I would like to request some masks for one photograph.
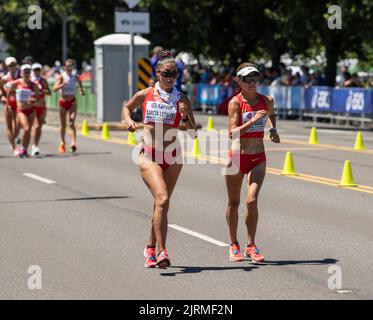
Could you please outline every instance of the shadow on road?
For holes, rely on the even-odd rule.
[[[79,152],[75,153],[71,153],[59,154],[60,153],[52,154],[43,154],[38,158],[61,158],[70,157],[74,157],[82,155],[109,155],[113,153],[111,152]]]
[[[217,271],[232,270],[236,270],[251,271],[254,269],[258,268],[258,266],[250,266],[222,267],[206,267],[186,266],[173,266],[168,269],[168,270],[173,269],[180,269],[180,271],[176,272],[161,273],[160,275],[163,276],[175,276],[181,274],[192,274],[199,273],[205,271]]]
[[[161,273],[160,276],[175,276],[181,274],[192,274],[199,273],[205,271],[215,271],[234,270],[253,271],[251,270],[256,269],[262,266],[267,266],[271,265],[275,266],[298,265],[315,265],[334,264],[339,261],[336,259],[329,258],[321,260],[294,260],[272,261],[268,261],[248,266],[223,267],[207,267],[185,266],[174,266],[169,268],[168,270],[173,269],[180,269],[180,271],[174,272]]]
[[[317,265],[330,264],[334,264],[339,261],[338,260],[331,258],[326,258],[328,259],[318,260],[293,260],[273,261],[266,261],[259,264],[263,266],[268,265],[282,266],[289,265]]]
[[[89,197],[69,198],[56,199],[42,200],[32,200],[12,201],[0,201],[0,204],[22,203],[30,203],[49,202],[53,202],[72,201],[82,201],[99,200],[103,200],[122,199],[126,199],[131,197],[125,196],[103,196],[101,197]]]

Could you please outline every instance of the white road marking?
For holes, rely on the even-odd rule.
[[[191,235],[195,237],[214,244],[221,247],[229,247],[229,244],[216,240],[210,237],[199,233],[180,226],[173,224],[169,224],[168,226],[174,229],[185,233]]]
[[[42,182],[48,184],[55,184],[56,182],[39,176],[31,173],[24,173],[23,175],[28,177]]]

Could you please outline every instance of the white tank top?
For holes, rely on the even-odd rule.
[[[66,72],[63,72],[62,75],[64,82],[64,84],[62,88],[61,89],[61,94],[64,96],[75,96],[76,89],[77,83],[76,75],[74,74],[73,73],[70,77]]]

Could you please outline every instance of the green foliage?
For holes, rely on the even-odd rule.
[[[227,65],[234,65],[250,58],[269,58],[275,66],[279,63],[280,56],[285,53],[303,56],[316,55],[325,50],[328,61],[327,71],[331,79],[335,71],[335,64],[337,60],[353,53],[366,64],[373,62],[371,45],[373,41],[371,27],[373,12],[373,1],[367,0],[207,0],[142,0],[137,9],[149,10],[151,17],[151,34],[143,35],[152,42],[152,46],[161,45],[166,48],[175,48],[179,50],[192,52],[197,56],[202,53],[205,57],[215,59]],[[11,0],[0,3],[0,20],[1,32],[11,46],[12,53],[19,58],[30,54],[46,64],[61,58],[61,23],[63,14],[69,17],[69,48],[68,55],[75,57],[79,61],[93,57],[93,41],[101,36],[114,32],[114,12],[116,6],[125,7],[123,0]],[[27,6],[38,3],[43,11],[43,30],[28,30],[27,25]],[[343,26],[342,30],[329,30],[326,22],[330,16],[327,11],[329,6],[334,4],[341,5]]]

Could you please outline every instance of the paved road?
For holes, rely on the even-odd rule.
[[[348,149],[353,146],[356,132],[346,130],[318,129],[319,139],[323,146],[308,146],[307,140],[311,123],[280,121],[279,128],[284,144],[274,145],[267,141],[268,172],[260,197],[260,220],[257,241],[268,261],[261,265],[253,265],[249,262],[230,263],[227,258],[227,247],[222,245],[229,243],[225,219],[226,193],[220,164],[185,165],[171,201],[169,221],[174,227],[169,229],[168,248],[174,265],[167,270],[144,270],[142,251],[148,235],[152,205],[151,195],[140,178],[137,166],[131,161],[132,148],[124,143],[127,133],[112,131],[112,141],[99,141],[97,132],[89,137],[79,137],[78,154],[57,155],[58,133],[52,125],[44,131],[41,147],[44,154],[40,159],[14,159],[5,141],[4,124],[0,122],[0,299],[290,299],[373,299],[373,232],[373,132],[364,132],[365,143],[370,151],[358,153]],[[351,160],[355,181],[366,188],[344,189],[334,186],[341,176],[343,160]],[[352,291],[348,294],[340,294],[328,288],[328,268],[336,264],[341,267],[343,289]],[[301,175],[295,179],[279,175],[287,150],[293,151],[296,169]],[[28,268],[32,265],[40,266],[42,273],[42,290],[30,290],[27,285],[29,277]],[[179,226],[216,240],[202,239],[175,228]],[[215,117],[216,128],[224,128],[226,117]],[[246,240],[242,213],[239,231],[241,241]],[[24,173],[36,175],[54,182],[50,184],[31,178]],[[198,120],[203,124],[208,123],[205,115],[197,115]],[[342,150],[335,146],[346,146]]]

